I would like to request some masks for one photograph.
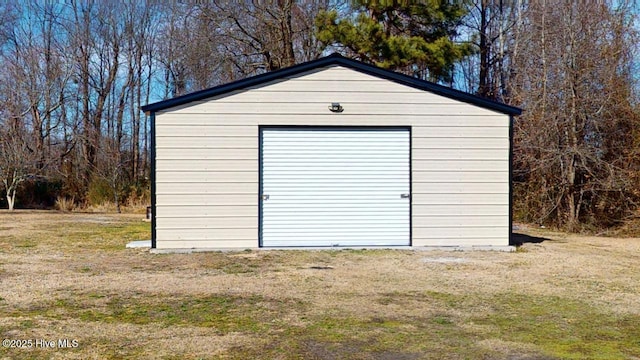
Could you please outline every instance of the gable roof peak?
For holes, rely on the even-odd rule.
[[[488,109],[511,115],[521,115],[522,109],[447,87],[431,82],[381,68],[352,59],[335,52],[327,56],[289,67],[257,75],[222,85],[142,106],[142,110],[147,113],[154,112],[224,94],[232,91],[239,90],[292,76],[316,69],[333,65],[341,65],[357,71],[415,88],[426,91]]]

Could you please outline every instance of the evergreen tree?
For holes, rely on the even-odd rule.
[[[463,2],[436,0],[416,2],[402,1],[376,1],[358,0],[351,3],[355,16],[340,18],[336,10],[321,12],[316,19],[316,37],[325,44],[343,48],[348,55],[384,68],[400,71],[423,78],[436,81],[451,81],[453,64],[473,52],[470,44],[457,44],[452,40],[457,34],[457,29],[465,13]]]

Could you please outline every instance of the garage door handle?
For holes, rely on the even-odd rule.
[[[269,199],[269,195],[265,194],[263,195],[262,196],[262,200],[267,200]]]
[[[410,194],[402,194],[399,196],[403,199],[407,199],[410,198]]]

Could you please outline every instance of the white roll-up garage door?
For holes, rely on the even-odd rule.
[[[410,245],[410,129],[384,128],[306,128],[261,128],[261,219],[260,234],[261,246],[267,247],[380,246],[395,246]]]

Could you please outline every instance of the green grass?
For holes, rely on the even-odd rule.
[[[83,224],[80,226],[71,228],[65,227],[59,229],[55,232],[61,237],[58,240],[63,240],[64,244],[70,247],[82,249],[83,248],[112,251],[121,251],[128,242],[137,240],[150,239],[150,227],[149,223],[137,221],[120,224]],[[56,241],[56,244],[60,244],[60,241]]]
[[[142,221],[127,221],[116,223],[103,223],[81,222],[70,224],[65,223],[49,225],[45,228],[40,229],[24,237],[8,236],[4,241],[13,247],[27,250],[42,246],[54,247],[58,250],[75,252],[87,250],[122,251],[128,242],[138,240],[150,239],[150,224]]]
[[[445,293],[426,292],[421,294],[386,294],[386,298],[395,298],[395,303],[402,303],[409,298],[435,304],[441,311],[434,315],[398,316],[391,311],[384,316],[343,316],[338,309],[332,314],[307,316],[301,325],[292,325],[280,320],[293,309],[303,314],[314,305],[290,299],[270,299],[259,296],[235,296],[220,294],[199,297],[170,295],[160,296],[141,293],[121,294],[76,293],[69,297],[55,299],[30,308],[16,309],[6,315],[18,317],[37,317],[55,320],[79,319],[85,322],[124,323],[142,325],[157,324],[163,327],[202,327],[214,329],[216,334],[244,333],[262,337],[269,345],[257,348],[250,346],[236,349],[236,354],[261,359],[279,357],[284,359],[309,358],[342,354],[341,358],[373,358],[385,356],[421,357],[425,354],[455,354],[449,358],[472,358],[498,356],[490,349],[479,347],[476,342],[485,339],[498,339],[524,345],[535,345],[547,358],[578,359],[621,359],[640,356],[640,316],[621,316],[597,310],[584,303],[559,297],[529,296],[507,293],[491,297],[481,294],[460,297]],[[20,328],[32,328],[35,324],[30,320],[19,320]],[[483,313],[472,312],[483,303],[491,309]]]
[[[492,335],[513,341],[538,345],[550,355],[567,359],[618,359],[640,356],[640,315],[620,315],[604,312],[579,301],[553,296],[526,296],[519,294],[505,294],[492,300],[495,308],[491,313],[473,317],[471,321],[490,326]]]
[[[103,294],[92,292],[90,293],[75,293],[63,298],[55,299],[25,308],[3,309],[7,315],[14,317],[39,317],[54,320],[63,320],[78,319],[88,322],[123,323],[142,325],[156,323],[163,327],[186,326],[214,328],[221,334],[239,331],[245,331],[258,333],[264,331],[283,314],[285,310],[304,305],[292,300],[265,299],[259,296],[249,296],[213,295],[196,297],[192,296],[161,296],[138,293],[126,294]]]

